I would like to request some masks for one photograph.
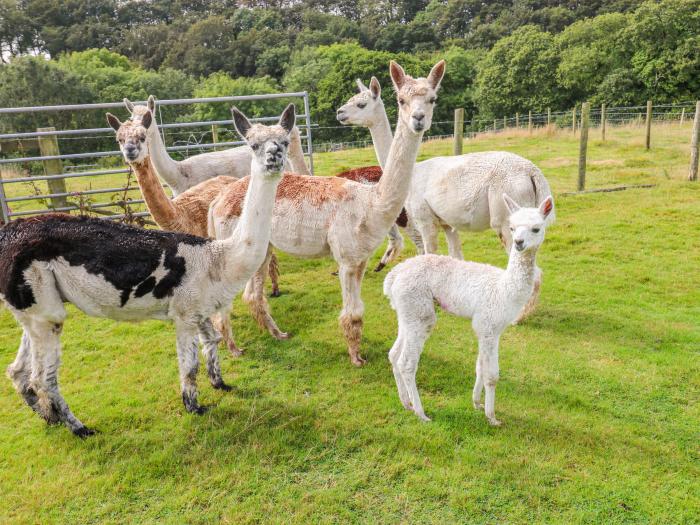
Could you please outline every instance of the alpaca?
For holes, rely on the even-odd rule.
[[[200,414],[206,410],[197,401],[196,377],[198,368],[197,335],[202,344],[209,378],[213,388],[229,390],[222,377],[217,354],[219,336],[209,318],[227,306],[267,255],[274,197],[281,177],[287,144],[294,122],[294,108],[290,105],[276,126],[252,125],[244,115],[234,111],[236,128],[253,150],[250,182],[237,227],[226,240],[212,240],[185,234],[142,229],[99,219],[52,214],[11,222],[0,230],[0,297],[24,329],[16,360],[7,369],[8,376],[28,405],[49,423],[64,423],[76,436],[85,437],[94,433],[72,414],[59,390],[57,377],[61,350],[60,336],[66,316],[64,303],[70,302],[88,315],[127,321],[150,319],[171,320],[175,323],[178,360],[183,404],[188,412]]]
[[[153,167],[158,175],[169,185],[174,197],[205,180],[218,176],[223,175],[238,179],[250,174],[252,152],[248,146],[237,147],[195,155],[181,161],[176,161],[169,155],[157,126],[148,127],[146,140],[151,153]],[[299,129],[295,126],[292,133],[288,155],[288,165],[293,171],[298,173],[309,174],[304,158]],[[155,117],[156,105],[155,99],[152,95],[148,97],[147,105],[135,105],[125,97],[124,103],[131,116],[132,120],[140,120],[147,110]]]
[[[536,277],[536,253],[544,238],[546,224],[553,211],[553,201],[550,195],[536,208],[522,208],[507,195],[502,194],[504,205],[509,213],[509,228],[513,241],[506,270],[488,265],[462,261],[450,257],[431,254],[418,256],[397,265],[387,276],[384,283],[384,293],[397,313],[398,323],[398,336],[389,353],[391,363],[401,402],[406,409],[411,410],[423,421],[430,421],[423,409],[415,381],[418,364],[424,345],[436,322],[434,302],[447,312],[472,320],[472,327],[478,338],[478,356],[476,364],[476,378],[472,398],[475,409],[484,411],[489,424],[498,426],[502,423],[495,417],[495,389],[499,378],[498,347],[501,334],[517,317],[532,294]],[[481,402],[482,390],[485,390],[485,407]]]
[[[445,62],[441,61],[434,66],[427,78],[414,79],[406,74],[401,66],[391,61],[390,70],[399,105],[399,119],[383,174],[378,183],[372,186],[336,177],[314,177],[298,175],[285,175],[279,185],[273,216],[271,243],[275,248],[300,257],[310,258],[332,255],[338,264],[343,303],[340,321],[347,342],[351,363],[361,367],[365,362],[360,353],[364,306],[361,297],[361,285],[368,259],[396,220],[406,198],[415,161],[423,133],[430,127],[436,95],[445,70]],[[210,211],[210,234],[214,233],[217,238],[225,238],[240,220],[240,208],[247,181],[244,179],[224,190],[212,204]],[[257,318],[269,326],[275,325],[262,290],[265,269],[261,269],[247,285],[243,296],[255,309]]]
[[[463,257],[459,231],[483,231],[490,227],[498,233],[505,250],[509,254],[512,241],[508,224],[508,213],[500,197],[503,192],[507,193],[523,206],[534,206],[552,193],[549,184],[540,170],[530,161],[512,153],[500,151],[495,151],[447,157],[436,157],[416,163],[412,182],[405,206],[409,223],[418,231],[423,247],[423,253],[436,253],[439,228],[445,230],[449,255],[462,261]],[[360,93],[354,96],[338,110],[337,116],[341,124],[365,126],[370,129],[378,159],[385,155],[386,144],[392,135],[381,96],[381,89],[376,78],[372,77],[369,89],[358,80]],[[541,282],[541,272],[538,272],[533,297],[523,312],[524,318],[536,305]],[[549,223],[554,222],[554,214],[550,214]]]
[[[153,122],[151,111],[146,111],[136,120],[128,120],[122,123],[115,115],[107,113],[107,121],[115,131],[118,144],[125,160],[136,174],[137,181],[149,212],[159,227],[167,231],[185,233],[207,238],[207,214],[210,203],[226,185],[233,183],[238,179],[225,176],[219,176],[200,183],[171,200],[167,195],[153,168],[148,142],[145,138]],[[212,318],[214,325],[222,335],[224,344],[235,358],[243,354],[243,350],[237,346],[233,337],[228,316],[217,315]],[[276,284],[276,275],[271,274],[272,281]]]

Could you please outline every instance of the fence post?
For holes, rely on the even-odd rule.
[[[588,136],[589,120],[590,106],[588,102],[584,102],[582,105],[581,116],[581,130],[579,156],[578,177],[578,191],[583,191],[585,188],[586,166],[587,146]]]
[[[689,174],[688,181],[697,181],[698,177],[699,152],[700,130],[700,101],[697,101],[695,111],[693,127],[691,139],[691,153]]]
[[[2,176],[2,171],[0,171],[0,225],[5,224],[9,221],[9,214],[10,212],[6,202],[6,198]]]
[[[532,113],[531,109],[528,113],[528,131],[531,135],[532,131]]]
[[[219,143],[218,126],[214,123],[211,127],[212,137],[212,142],[214,143]]]
[[[41,157],[48,157],[60,155],[57,137],[54,135],[44,135],[37,138]],[[62,161],[59,159],[51,159],[42,161],[45,176],[62,174]],[[48,188],[50,193],[66,193],[65,179],[60,178],[58,179],[51,179],[47,180]],[[51,205],[55,208],[64,207],[68,204],[65,196],[51,198]],[[45,128],[38,128],[36,132],[46,132],[55,131],[55,127],[49,127]]]
[[[576,107],[574,107],[572,111],[572,131],[574,134],[575,136],[576,130],[576,115],[577,117]]]
[[[455,109],[454,116],[454,140],[453,155],[462,155],[463,136],[464,114],[464,108],[459,108]]]
[[[685,113],[685,108],[682,108],[682,112],[680,118],[680,127],[682,127],[684,123]]]
[[[651,128],[652,112],[652,101],[648,99],[647,103],[646,116],[646,150],[650,149]]]
[[[494,118],[493,125],[494,132],[498,131],[497,130],[497,119]]]
[[[551,124],[551,108],[548,107],[547,110],[547,127],[549,128]]]
[[[506,130],[507,128],[507,118],[505,115],[503,118],[503,129]]]
[[[518,128],[519,128],[519,112],[516,112],[515,121],[515,127]]]
[[[606,129],[606,105],[604,102],[601,106],[601,137],[603,142],[605,141]]]

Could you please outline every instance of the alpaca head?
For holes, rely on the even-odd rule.
[[[509,213],[509,224],[515,249],[520,252],[528,250],[536,250],[542,243],[544,239],[546,222],[553,209],[553,198],[549,196],[536,208],[530,208],[520,207],[514,200],[504,193],[503,198],[506,207]]]
[[[152,115],[149,109],[145,111],[138,120],[130,119],[122,123],[118,118],[110,113],[107,113],[107,120],[110,125],[116,132],[116,138],[123,156],[127,163],[132,164],[141,164],[149,155],[149,151],[147,141],[146,141],[148,129],[152,124]]]
[[[383,103],[381,97],[381,86],[374,75],[371,79],[369,88],[364,85],[358,78],[356,81],[359,89],[359,93],[350,98],[347,103],[340,107],[337,111],[337,120],[344,125],[354,125],[368,127],[373,127],[385,113]]]
[[[153,95],[148,96],[147,105],[134,104],[127,98],[123,99],[126,109],[130,112],[130,121],[141,121],[146,113],[150,113],[151,118],[155,115],[156,101]],[[157,126],[149,126],[146,130],[150,133],[157,132]]]
[[[390,72],[397,96],[399,107],[399,120],[412,131],[417,134],[428,130],[431,125],[434,107],[437,97],[437,92],[445,72],[445,61],[441,59],[431,70],[427,78],[419,78],[415,79],[408,75],[398,63],[391,61],[390,66]]]
[[[278,124],[270,126],[251,123],[245,115],[235,107],[231,109],[235,127],[238,133],[252,150],[255,162],[262,168],[266,175],[281,175],[290,142],[290,134],[295,125],[296,117],[294,104],[289,104],[281,115]]]

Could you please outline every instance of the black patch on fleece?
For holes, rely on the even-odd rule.
[[[101,276],[121,292],[121,303],[125,305],[134,289],[136,298],[151,293],[158,299],[172,295],[174,288],[180,284],[186,272],[185,259],[177,255],[179,244],[202,245],[211,241],[192,235],[144,229],[117,223],[108,220],[57,214],[47,214],[41,216],[12,221],[0,229],[0,291],[10,305],[19,310],[26,309],[36,302],[30,285],[24,280],[23,273],[35,261],[50,261],[62,256],[72,266],[83,266],[89,273]],[[162,258],[167,273],[159,282],[151,275],[160,264]]]

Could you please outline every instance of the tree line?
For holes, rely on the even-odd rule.
[[[520,111],[568,108],[584,100],[612,105],[636,104],[650,97],[659,102],[687,101],[700,96],[700,0],[493,0],[406,0],[402,1],[364,0],[227,1],[0,0],[0,107],[119,100],[125,96],[138,100],[153,92],[159,99],[308,90],[311,95],[312,119],[323,127],[335,125],[334,110],[355,91],[354,79],[376,75],[388,94],[390,85],[387,64],[392,57],[404,63],[409,71],[424,75],[439,56],[449,61],[435,120],[449,120],[455,107],[465,107],[466,119],[491,119]],[[0,130],[27,130],[39,125],[91,126],[104,116],[87,114],[81,115],[55,114],[47,124],[45,115],[2,120]],[[195,108],[168,107],[168,119],[228,118],[227,109],[213,104]],[[257,103],[246,111],[273,112],[285,101]],[[348,132],[329,129],[325,136],[349,138]],[[391,120],[394,116],[394,104],[387,104]]]

